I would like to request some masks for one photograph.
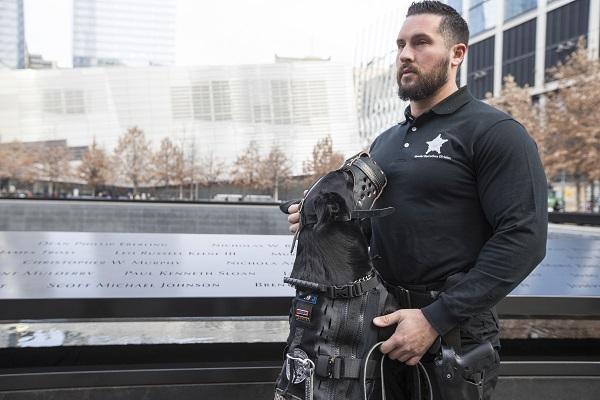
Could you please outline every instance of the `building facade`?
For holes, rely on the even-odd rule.
[[[25,62],[24,14],[23,13],[23,0],[0,0],[0,68],[7,68],[11,69],[24,68]]]
[[[107,66],[112,65],[138,66],[161,65],[166,66],[175,64],[176,0],[73,0],[73,67]]]
[[[447,2],[460,11],[469,24],[471,35],[469,50],[461,71],[461,82],[468,85],[472,93],[479,98],[484,98],[487,92],[497,96],[502,88],[504,76],[513,75],[517,84],[533,87],[533,94],[542,93],[548,89],[549,77],[547,70],[563,60],[575,50],[579,38],[584,37],[591,57],[598,58],[598,50],[600,15],[600,0],[455,0]]]
[[[405,9],[395,9],[381,16],[371,25],[365,28],[359,37],[355,57],[354,82],[357,108],[358,126],[360,138],[365,147],[369,145],[376,136],[391,126],[403,119],[403,111],[408,103],[400,100],[398,96],[395,61],[397,52],[395,42],[401,24],[404,19]]]
[[[353,92],[351,67],[320,61],[304,61],[260,65],[195,67],[91,68],[40,70],[0,71],[0,136],[3,142],[17,139],[24,142],[66,139],[69,146],[87,146],[94,141],[109,152],[116,146],[119,136],[133,126],[140,127],[156,148],[162,138],[167,137],[189,149],[192,145],[200,155],[213,154],[230,163],[254,140],[264,154],[274,145],[280,146],[292,159],[294,173],[302,173],[302,162],[310,157],[317,141],[330,134],[335,150],[350,156],[362,149],[358,135],[356,112]]]

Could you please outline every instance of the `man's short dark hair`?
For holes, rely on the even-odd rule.
[[[430,14],[443,16],[440,22],[439,31],[450,46],[460,43],[468,45],[469,31],[466,21],[462,17],[455,9],[450,6],[439,1],[426,0],[412,3],[407,12],[406,17],[423,14]]]

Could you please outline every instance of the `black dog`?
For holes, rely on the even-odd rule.
[[[394,210],[372,210],[373,203],[385,185],[384,174],[366,154],[360,154],[346,162],[342,168],[327,174],[311,187],[300,207],[301,224],[297,235],[298,249],[291,276],[284,281],[296,286],[296,296],[293,301],[290,316],[290,332],[287,342],[285,363],[276,383],[275,399],[315,399],[320,400],[345,399],[371,399],[374,391],[381,353],[375,350],[378,343],[391,335],[393,328],[384,332],[371,324],[374,317],[392,312],[398,308],[396,301],[388,292],[373,267],[368,253],[367,218],[389,213]],[[292,201],[280,207],[285,213]]]

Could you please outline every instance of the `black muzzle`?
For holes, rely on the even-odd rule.
[[[315,224],[318,220],[314,205],[314,201],[320,194],[333,192],[342,195],[345,199],[348,212],[338,217],[338,221],[349,221],[353,219],[363,219],[391,215],[394,211],[393,207],[378,209],[373,208],[375,202],[379,197],[387,184],[387,180],[384,173],[367,152],[361,152],[345,161],[340,168],[323,176],[310,186],[304,198],[289,201],[280,205],[281,212],[288,213],[289,206],[300,203],[300,226],[294,237],[291,252],[293,252],[296,241],[301,229],[306,225]],[[339,174],[343,175],[345,179],[337,179]]]

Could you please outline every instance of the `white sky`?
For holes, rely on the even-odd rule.
[[[271,63],[276,55],[291,57],[302,57],[307,56],[332,57],[333,61],[348,64],[354,63],[356,43],[359,34],[367,28],[384,20],[397,26],[396,33],[400,27],[406,9],[411,2],[407,0],[177,0],[176,65],[237,64]],[[30,53],[41,54],[45,59],[58,62],[59,66],[66,67],[71,66],[72,46],[72,0],[24,0],[26,41]],[[381,38],[393,46],[395,41],[395,32],[388,38]],[[391,16],[398,20],[390,21]]]

